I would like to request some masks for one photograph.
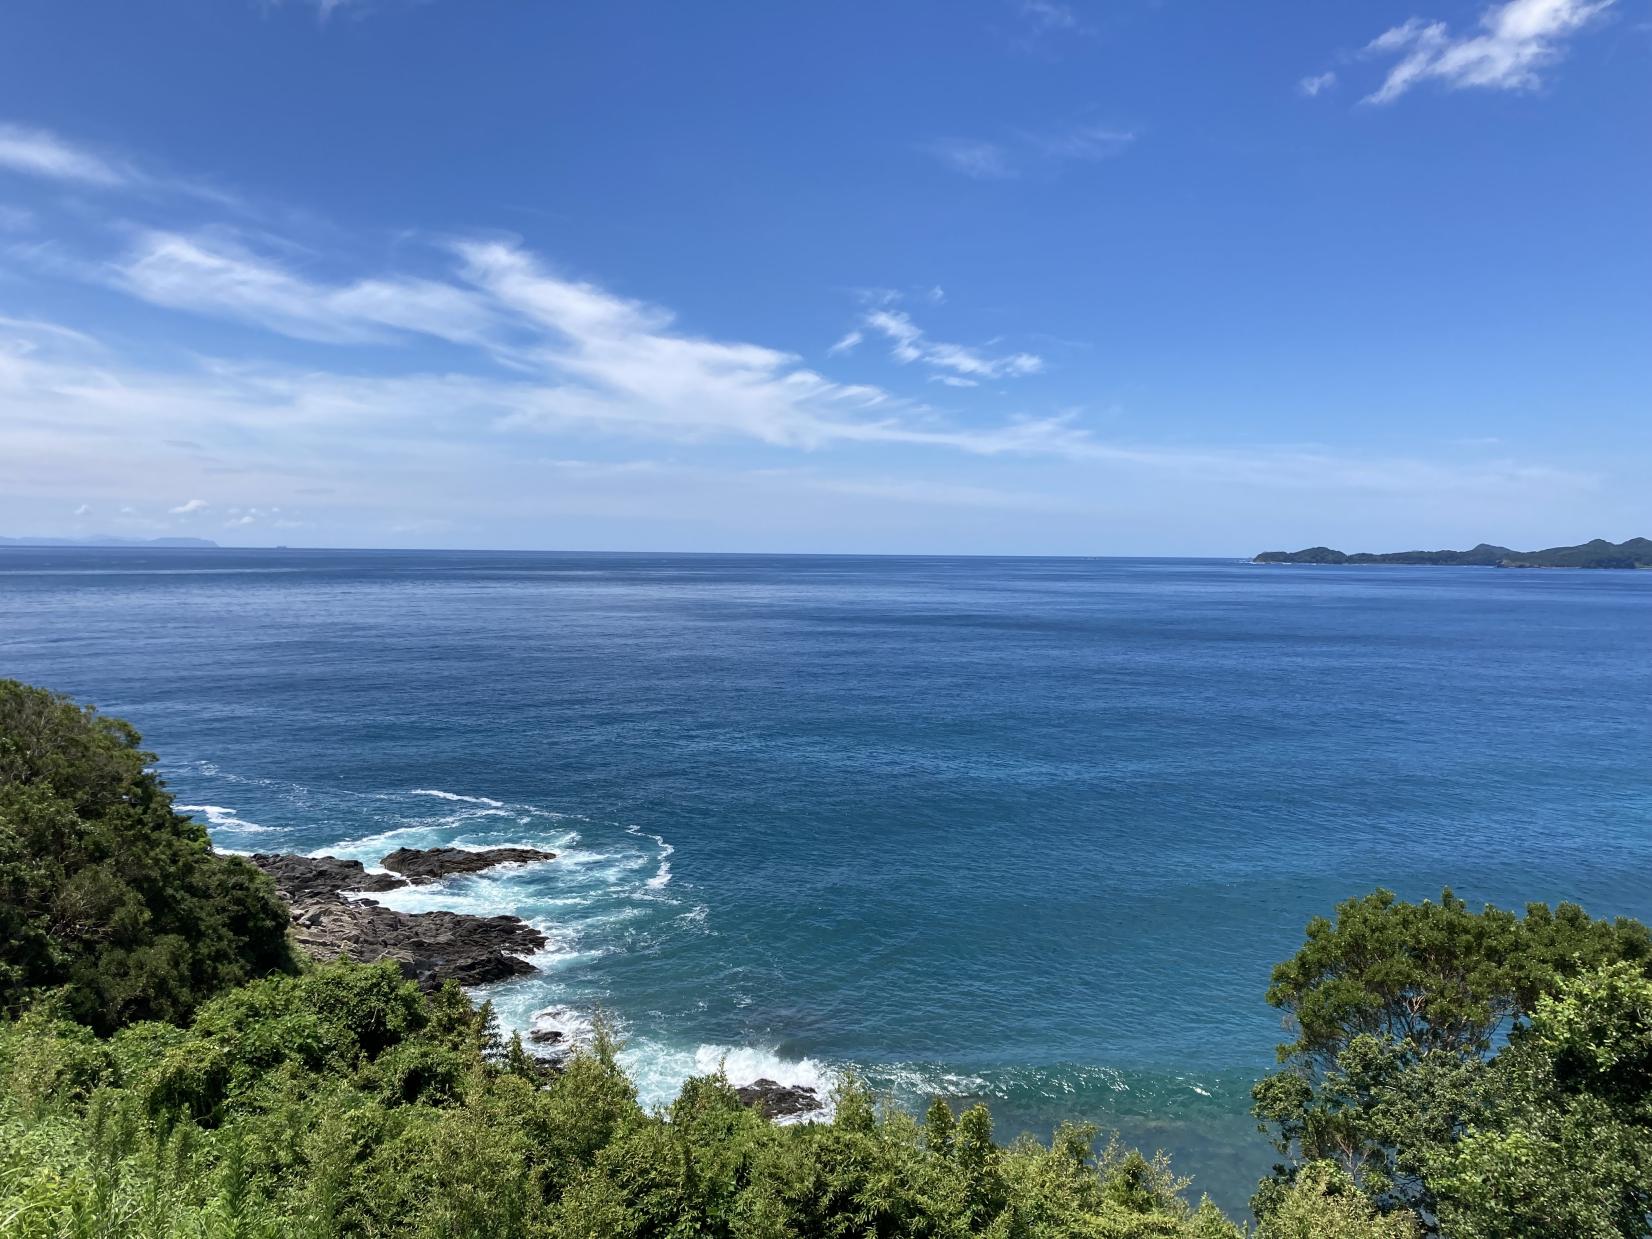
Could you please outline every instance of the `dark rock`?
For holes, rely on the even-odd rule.
[[[448,847],[427,849],[400,848],[383,858],[383,866],[418,882],[433,881],[449,874],[472,873],[506,863],[523,863],[555,859],[555,853],[529,848],[505,847],[482,850],[470,850]]]
[[[305,920],[293,928],[295,941],[312,956],[321,959],[349,958],[358,962],[397,961],[406,975],[431,989],[450,979],[462,985],[478,985],[535,972],[534,966],[520,957],[544,946],[545,936],[515,916],[480,917],[445,911],[411,914],[386,908],[367,900],[316,905],[305,910]],[[318,910],[321,916],[313,923],[306,923]]]
[[[272,878],[279,892],[291,903],[299,903],[347,891],[380,892],[409,885],[406,879],[389,874],[368,874],[360,861],[323,857],[311,857],[288,854],[255,854],[248,859]]]
[[[761,1078],[748,1085],[738,1086],[735,1091],[740,1103],[758,1111],[770,1119],[795,1116],[821,1110],[823,1105],[815,1089],[806,1086],[784,1085],[769,1079]]]
[[[564,1069],[574,1054],[575,1047],[562,1031],[555,1029],[538,1028],[530,1030],[527,1036],[529,1054],[547,1071],[558,1073]]]
[[[292,939],[317,960],[348,958],[361,963],[394,960],[408,978],[434,989],[450,978],[462,985],[479,985],[533,972],[536,968],[521,957],[544,946],[546,937],[519,918],[505,915],[486,917],[443,911],[413,914],[384,907],[369,899],[347,899],[342,891],[387,890],[407,885],[407,880],[389,875],[366,874],[359,862],[263,853],[249,858],[271,877],[292,909]]]

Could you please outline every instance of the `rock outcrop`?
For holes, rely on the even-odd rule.
[[[482,850],[469,850],[450,847],[438,847],[429,849],[399,848],[382,859],[383,866],[415,882],[429,882],[451,874],[473,873],[506,863],[524,863],[553,860],[555,853],[531,848],[505,847]]]
[[[280,893],[292,904],[339,895],[343,892],[381,892],[409,885],[406,879],[389,874],[368,874],[361,862],[330,857],[314,857],[286,854],[257,854],[248,858],[271,877]]]
[[[450,979],[467,986],[485,984],[536,971],[533,965],[521,957],[543,947],[547,938],[516,916],[481,917],[445,911],[412,914],[386,908],[371,901],[338,899],[294,908],[293,937],[304,950],[320,960],[346,956],[361,963],[389,959],[399,963],[405,975],[431,989]]]
[[[747,1085],[738,1086],[734,1091],[742,1104],[758,1111],[770,1120],[806,1114],[822,1109],[823,1104],[815,1089],[806,1086],[782,1084],[766,1078],[760,1078]]]
[[[344,892],[383,891],[408,885],[407,879],[386,874],[368,874],[357,861],[261,853],[249,859],[271,877],[291,908],[293,938],[309,955],[326,961],[344,956],[359,962],[396,961],[406,976],[431,989],[450,979],[464,985],[479,985],[535,971],[524,957],[545,945],[546,937],[517,916],[482,917],[445,911],[407,913],[388,908],[366,898],[347,898]]]

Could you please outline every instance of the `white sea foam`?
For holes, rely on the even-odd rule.
[[[620,1051],[619,1060],[637,1086],[639,1101],[648,1108],[670,1105],[687,1079],[723,1071],[731,1084],[740,1088],[764,1078],[785,1086],[814,1089],[823,1109],[799,1116],[794,1121],[831,1119],[831,1095],[840,1078],[840,1072],[828,1065],[812,1058],[787,1058],[771,1047],[705,1044],[689,1049],[641,1038]]]
[[[378,833],[360,837],[313,849],[307,854],[313,857],[330,856],[362,860],[365,865],[375,864],[382,856],[402,846],[431,846],[440,836],[428,826],[422,824],[396,827]]]
[[[192,805],[180,805],[174,806],[177,811],[183,813],[199,813],[206,817],[209,828],[227,830],[243,833],[264,833],[277,831],[282,828],[262,825],[239,818],[235,809],[226,807],[206,804]]]
[[[635,836],[649,838],[661,849],[660,853],[661,857],[668,857],[676,851],[675,847],[658,834],[647,834],[640,827],[633,824],[626,826],[626,832]]]
[[[538,971],[485,987],[476,995],[491,1000],[504,1029],[527,1032],[552,1020],[574,1046],[590,1042],[593,1011],[624,1002],[629,995],[608,990],[604,960],[625,953],[668,949],[673,936],[707,933],[708,907],[680,901],[672,860],[677,849],[662,835],[619,823],[430,786],[398,791],[353,792],[239,777],[203,763],[192,766],[192,776],[202,780],[201,802],[235,797],[203,790],[259,782],[257,805],[278,804],[280,818],[306,848],[318,841],[310,823],[337,821],[335,842],[310,849],[309,855],[359,860],[369,872],[385,872],[381,858],[399,847],[481,849],[512,846],[554,851],[555,861],[510,864],[371,894],[375,901],[404,912],[451,911],[483,916],[509,914],[522,917],[546,935],[545,945],[526,958]],[[625,1048],[621,1060],[638,1075],[647,1104],[668,1104],[688,1077],[714,1071],[726,1054],[730,1079],[740,1085],[762,1077],[819,1088],[823,1101],[832,1084],[829,1070],[818,1063],[785,1059],[772,1049],[734,1045],[672,1046],[669,1037],[631,1040],[624,1014],[616,1011],[609,1020]],[[235,831],[260,828],[221,804],[202,804],[194,807],[226,842],[244,842]]]
[[[595,1021],[590,1015],[571,1007],[553,1006],[536,1011],[531,1015],[528,1032],[556,1032],[562,1035],[561,1045],[570,1049],[587,1047],[595,1042]]]
[[[503,808],[505,802],[486,797],[470,796],[437,789],[416,788],[411,790],[408,794],[435,798],[455,802],[461,802],[482,805],[494,808]]]
[[[651,891],[659,891],[666,887],[672,880],[672,871],[669,859],[675,852],[675,847],[659,835],[646,833],[640,827],[633,824],[626,827],[627,834],[651,840],[657,846],[659,863],[653,876],[644,883],[645,888]]]

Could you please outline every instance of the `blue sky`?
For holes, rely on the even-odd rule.
[[[307,0],[13,0],[0,15],[0,533],[196,534],[235,544],[1086,554],[1234,554],[1317,543],[1367,550],[1652,535],[1652,7],[1643,0],[1414,0],[1242,5],[1166,0],[903,0],[899,4]]]

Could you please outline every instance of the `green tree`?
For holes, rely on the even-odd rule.
[[[943,1098],[935,1097],[926,1112],[924,1126],[925,1146],[930,1152],[943,1156],[951,1155],[957,1123],[947,1102]]]
[[[1415,1218],[1408,1210],[1385,1216],[1336,1164],[1325,1161],[1307,1163],[1288,1187],[1282,1187],[1267,1209],[1254,1239],[1417,1239],[1421,1231]]]
[[[1571,976],[1618,961],[1638,975],[1652,962],[1652,940],[1638,922],[1593,920],[1573,905],[1531,906],[1523,918],[1490,906],[1475,912],[1447,889],[1440,900],[1409,904],[1382,890],[1339,906],[1335,921],[1316,917],[1298,954],[1276,967],[1267,1000],[1285,1012],[1296,1037],[1278,1051],[1284,1068],[1255,1086],[1254,1111],[1285,1160],[1274,1170],[1276,1183],[1288,1183],[1302,1164],[1329,1160],[1383,1210],[1408,1209],[1425,1229],[1435,1229],[1441,1206],[1437,1168],[1441,1150],[1453,1148],[1504,1077],[1491,1074],[1498,1047],[1510,1033],[1518,1037],[1529,1014]],[[1279,1196],[1265,1186],[1254,1205],[1265,1219]]]
[[[57,695],[9,680],[0,682],[0,1013],[15,1013],[48,991],[59,991],[72,1017],[105,1034],[136,1019],[184,1020],[210,995],[254,977],[293,969],[285,908],[264,876],[239,858],[217,856],[201,826],[176,812],[133,727]]]
[[[1562,983],[1557,994],[1539,999],[1529,1027],[1518,1033],[1490,1070],[1481,1105],[1461,1139],[1434,1152],[1429,1169],[1436,1182],[1442,1231],[1456,1239],[1532,1239],[1559,1234],[1584,1239],[1638,1239],[1652,1233],[1652,984],[1635,964],[1619,963]]]

